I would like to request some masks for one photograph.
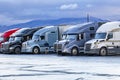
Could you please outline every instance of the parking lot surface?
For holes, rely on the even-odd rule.
[[[29,54],[22,54],[18,55],[12,54],[13,55],[5,54],[0,54],[0,80],[120,80],[120,56],[83,56],[58,56],[55,54],[41,54],[37,55]]]

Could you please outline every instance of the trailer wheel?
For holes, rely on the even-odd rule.
[[[78,48],[74,47],[73,49],[72,47],[71,54],[73,56],[74,56],[78,55],[79,51],[78,52]]]
[[[20,54],[21,52],[21,48],[20,47],[16,47],[14,50],[15,55],[16,54]]]
[[[39,54],[40,53],[40,49],[38,47],[34,47],[32,52],[35,54]]]
[[[108,53],[106,48],[104,47],[102,47],[99,52],[99,55],[102,56],[106,56]]]

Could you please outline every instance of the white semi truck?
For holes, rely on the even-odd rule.
[[[120,54],[120,21],[116,21],[114,22],[110,22],[106,23],[99,27],[96,33],[95,38],[96,39],[93,39],[85,43],[84,53],[87,54],[95,54],[103,56],[110,54]]]
[[[61,40],[62,36],[62,33],[69,28],[73,26],[71,25],[62,25],[58,26],[48,26],[39,30],[36,32],[34,34],[32,38],[32,40],[27,41],[22,44],[22,52],[27,53],[31,53],[38,54],[43,52],[48,53],[50,51],[54,51],[53,47],[53,43],[57,40]]]

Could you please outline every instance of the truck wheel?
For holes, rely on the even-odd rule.
[[[107,54],[107,49],[103,47],[103,48],[100,49],[99,54],[101,56],[106,56]]]
[[[21,52],[21,48],[20,47],[16,47],[14,50],[15,55],[16,54],[20,54]]]
[[[62,55],[62,53],[63,52],[59,51],[58,50],[57,55]]]
[[[38,47],[34,47],[33,50],[34,55],[35,54],[39,54],[40,52],[39,48]]]
[[[56,53],[58,54],[56,55],[61,56],[65,56],[65,53],[63,53],[60,51]]]
[[[79,55],[77,54],[79,53],[77,48],[75,46],[73,49],[72,47],[71,54],[73,56]]]

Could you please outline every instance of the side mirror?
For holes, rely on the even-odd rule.
[[[104,40],[106,41],[110,40],[109,39],[108,35],[107,38]]]
[[[105,40],[109,40],[110,38],[109,37]]]
[[[36,40],[39,41],[39,39]]]
[[[21,42],[25,41],[24,40],[23,36],[21,39]]]
[[[107,37],[106,41],[107,41],[112,38],[108,37]]]
[[[35,42],[38,42],[39,40],[40,39],[36,39]]]
[[[80,40],[80,36],[78,35],[77,37],[77,41],[79,41]]]

